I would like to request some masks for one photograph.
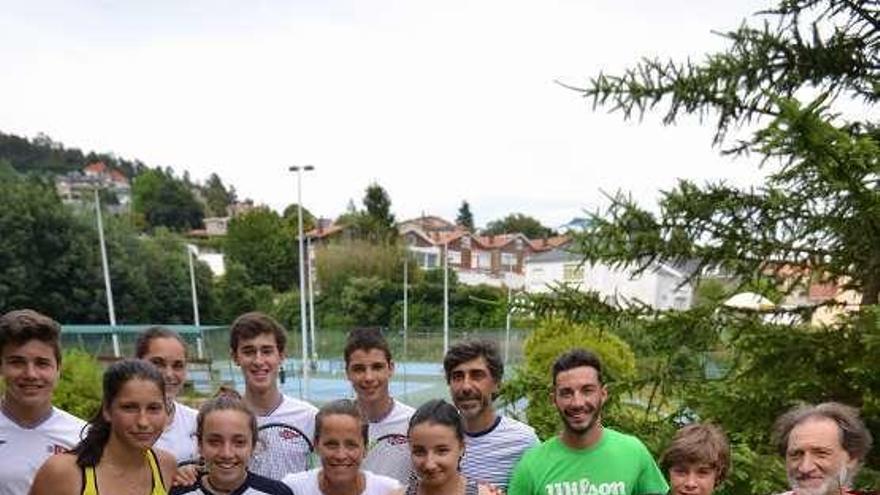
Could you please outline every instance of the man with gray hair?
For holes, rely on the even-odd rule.
[[[843,495],[851,493],[852,482],[872,446],[872,435],[860,418],[857,409],[835,402],[828,402],[816,405],[806,405],[795,407],[781,416],[774,425],[774,441],[785,460],[787,476],[792,490],[785,495]]]

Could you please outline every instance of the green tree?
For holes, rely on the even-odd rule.
[[[864,304],[876,304],[880,293],[880,256],[875,249],[880,239],[880,222],[876,214],[880,199],[876,186],[880,137],[875,120],[843,120],[840,101],[859,100],[871,108],[880,97],[880,71],[876,5],[867,1],[842,2],[799,0],[781,2],[763,15],[773,18],[759,29],[746,25],[722,35],[730,41],[729,50],[709,56],[703,64],[645,61],[619,76],[599,75],[581,92],[597,106],[608,105],[628,118],[665,105],[664,122],[671,124],[684,114],[717,115],[715,143],[725,143],[729,130],[749,123],[755,130],[750,138],[738,140],[727,151],[736,154],[753,153],[776,165],[760,188],[743,189],[721,182],[700,185],[683,179],[674,189],[665,192],[656,216],[622,193],[615,196],[607,213],[596,216],[581,240],[581,249],[590,259],[643,268],[648,262],[696,259],[704,266],[716,266],[747,281],[761,275],[765,270],[797,267],[818,277],[826,277],[862,293]],[[799,96],[817,94],[811,101],[801,102]]]
[[[541,238],[551,236],[557,234],[551,229],[544,226],[536,219],[530,216],[520,213],[515,213],[507,216],[502,219],[489,222],[481,234],[486,235],[497,235],[513,233],[521,233],[530,239]]]
[[[13,177],[0,181],[0,311],[29,307],[53,316],[58,321],[92,322],[103,310],[101,273],[95,224],[81,221],[61,203],[52,186],[35,179]]]
[[[132,205],[133,213],[144,222],[144,228],[151,230],[162,225],[173,230],[188,230],[201,227],[204,214],[203,206],[196,198],[192,191],[182,182],[174,178],[173,173],[170,169],[163,171],[157,168],[147,170],[135,178],[132,185]]]
[[[283,211],[282,216],[288,226],[295,231],[298,229],[298,208],[296,202],[287,206]],[[307,208],[303,207],[302,209],[303,227],[303,231],[306,232],[317,227],[317,219]]]
[[[465,200],[463,200],[458,212],[456,219],[456,224],[472,232],[475,230],[474,225],[474,220],[472,212],[471,212],[469,203]]]
[[[866,117],[845,117],[845,105],[858,100],[870,111],[880,98],[880,32],[875,1],[784,0],[761,14],[766,20],[758,29],[747,24],[722,35],[729,41],[729,49],[708,56],[703,63],[647,60],[618,75],[599,74],[580,92],[597,107],[606,105],[626,118],[641,118],[645,112],[661,110],[665,124],[672,124],[685,115],[716,116],[714,143],[735,156],[747,153],[764,158],[768,173],[761,187],[739,188],[723,182],[699,184],[684,179],[663,195],[658,208],[650,211],[622,192],[612,196],[609,209],[595,213],[575,245],[587,261],[643,271],[657,262],[696,261],[701,268],[716,268],[736,278],[743,286],[764,286],[767,274],[802,278],[786,282],[787,289],[802,287],[809,281],[832,281],[862,294],[861,305],[854,315],[826,328],[767,324],[755,317],[714,310],[709,297],[704,305],[683,314],[655,314],[638,320],[652,324],[629,326],[629,343],[646,340],[657,345],[654,361],[671,408],[722,423],[731,434],[744,476],[735,476],[723,493],[763,493],[782,485],[763,468],[779,461],[767,442],[770,424],[781,411],[801,401],[839,400],[859,407],[875,437],[880,431],[880,382],[870,361],[877,346],[877,304],[880,291],[880,225],[877,175],[880,170],[880,141],[875,112],[859,112]],[[704,364],[716,367],[716,380],[699,380],[677,372],[677,360],[662,357],[678,348],[704,356],[719,349],[722,354]],[[715,329],[707,339],[692,339],[682,324],[686,320],[702,329]],[[863,476],[868,477],[880,466],[878,454],[870,454]],[[752,134],[730,139],[730,131],[743,128]],[[676,417],[656,409],[670,421]]]
[[[397,236],[394,216],[391,212],[391,201],[386,191],[378,183],[372,183],[367,188],[363,199],[364,211],[355,210],[352,203],[345,214],[341,215],[337,222],[345,226],[351,233],[351,237],[365,239],[374,243],[394,243]]]
[[[256,310],[258,305],[257,296],[253,288],[253,283],[244,265],[232,260],[226,260],[225,273],[218,281],[216,295],[218,307],[217,318],[221,324],[231,324],[234,319],[241,314]]]
[[[227,259],[244,267],[253,285],[267,285],[278,291],[286,290],[298,283],[298,248],[296,232],[275,212],[264,207],[254,209],[232,219],[229,224],[225,246]]]
[[[236,200],[235,194],[232,189],[227,189],[220,178],[216,173],[212,173],[202,189],[207,209],[207,215],[215,217],[223,217],[227,216],[227,207]]]
[[[350,279],[343,289],[341,296],[341,307],[345,314],[353,325],[362,326],[387,326],[390,321],[390,313],[393,303],[401,296],[398,288],[388,282],[376,277],[355,277]]]

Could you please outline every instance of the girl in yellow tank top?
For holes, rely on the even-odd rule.
[[[150,449],[143,452],[150,469],[152,482],[152,489],[149,495],[167,495],[160,468],[155,453]],[[89,466],[83,468],[84,484],[81,495],[99,495],[96,478],[95,467]]]
[[[101,409],[90,420],[85,437],[69,454],[53,456],[37,472],[29,495],[118,495],[122,493],[142,495],[166,495],[176,467],[174,457],[163,451],[153,451],[151,447],[163,431],[168,418],[162,376],[152,364],[138,360],[125,360],[113,364],[105,371],[103,379],[103,401]],[[102,474],[109,470],[113,475]]]

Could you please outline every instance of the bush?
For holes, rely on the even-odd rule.
[[[526,413],[529,424],[533,427],[540,438],[545,439],[559,432],[559,421],[558,414],[550,398],[552,387],[552,366],[557,357],[562,353],[578,347],[590,349],[601,358],[603,365],[603,380],[613,390],[614,382],[631,378],[635,372],[635,358],[628,344],[615,335],[585,324],[577,324],[559,319],[549,319],[542,322],[535,331],[526,340],[524,346],[525,364],[516,371],[514,378],[503,386],[501,397],[507,402],[512,404],[522,399],[527,399]],[[612,391],[605,406],[608,413],[619,407],[620,400]]]
[[[102,397],[102,380],[103,370],[99,362],[89,354],[80,349],[70,349],[64,351],[62,360],[61,375],[53,396],[53,405],[62,409],[80,418],[87,419],[91,417],[100,409]]]

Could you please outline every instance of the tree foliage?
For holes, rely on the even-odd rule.
[[[878,341],[877,303],[880,292],[880,188],[880,134],[872,117],[844,116],[845,105],[855,101],[872,110],[880,95],[880,28],[876,1],[784,0],[761,14],[767,20],[759,29],[746,24],[724,35],[730,48],[699,63],[646,60],[620,75],[601,74],[579,91],[597,107],[606,106],[630,119],[659,109],[667,125],[686,115],[717,118],[714,144],[735,155],[749,153],[762,158],[768,174],[760,187],[738,188],[722,182],[699,184],[684,179],[663,194],[655,214],[624,193],[613,194],[609,208],[594,214],[574,246],[587,261],[643,270],[655,262],[697,261],[699,268],[717,268],[744,287],[767,287],[767,274],[777,277],[771,290],[802,288],[811,281],[832,281],[862,294],[859,310],[828,327],[771,324],[755,316],[717,307],[731,286],[709,286],[697,307],[685,312],[657,312],[645,307],[610,307],[597,298],[561,290],[525,303],[538,315],[551,314],[591,323],[626,340],[639,357],[634,379],[620,385],[620,390],[633,398],[632,407],[611,418],[645,439],[656,452],[679,424],[696,419],[716,421],[726,428],[734,445],[734,475],[722,489],[722,494],[771,493],[785,484],[778,456],[768,442],[770,425],[785,409],[802,402],[841,401],[859,407],[875,438],[880,432],[879,383],[873,362]],[[859,485],[876,486],[877,453],[870,455]],[[731,131],[746,128],[752,134],[731,138]]]
[[[216,217],[224,217],[228,215],[227,211],[227,207],[236,201],[236,194],[234,188],[228,188],[223,184],[222,180],[216,173],[212,173],[202,188],[202,192],[206,205],[206,215]]]
[[[548,237],[557,234],[551,229],[544,226],[536,218],[520,213],[515,213],[506,216],[502,219],[490,221],[482,232],[483,235],[496,235],[514,233],[521,233],[531,239]]]
[[[834,108],[854,99],[872,107],[880,95],[880,35],[877,27],[878,9],[873,1],[784,1],[763,14],[769,19],[760,29],[745,25],[724,35],[731,43],[727,51],[709,56],[703,64],[645,61],[619,76],[599,75],[581,92],[597,106],[608,105],[628,118],[665,106],[664,123],[673,123],[682,115],[717,116],[715,143],[726,144],[728,131],[745,123],[757,129],[749,138],[737,140],[726,152],[760,155],[772,170],[763,186],[744,190],[721,182],[699,185],[685,179],[662,197],[659,216],[648,212],[625,194],[616,194],[608,211],[595,217],[579,247],[591,259],[644,268],[649,262],[696,259],[704,266],[719,267],[746,280],[759,276],[768,269],[797,268],[816,277],[827,277],[862,293],[864,304],[876,304],[880,288],[880,257],[876,248],[880,229],[877,172],[880,165],[876,121],[847,120]],[[815,95],[805,103],[799,99]]]
[[[292,203],[283,210],[282,217],[285,221],[287,225],[295,231],[298,229],[298,206],[296,203]],[[303,207],[302,209],[303,227],[303,231],[306,232],[317,227],[317,219],[307,208]]]
[[[475,231],[473,214],[471,212],[469,203],[464,199],[458,211],[455,223],[471,232]]]
[[[61,375],[53,394],[52,402],[54,406],[58,407],[82,419],[89,419],[100,409],[102,398],[102,380],[103,370],[99,362],[84,350],[75,348],[64,350],[61,366]]]
[[[34,179],[15,178],[0,183],[0,311],[26,307],[43,312],[64,323],[106,323],[108,318],[95,213],[93,207],[76,210],[65,207],[56,195],[53,187]],[[190,323],[192,319],[189,270],[185,246],[180,237],[160,228],[153,237],[140,237],[125,217],[115,217],[104,212],[107,253],[118,323]],[[212,274],[206,265],[197,261],[195,267],[200,307],[204,321],[211,321],[214,309]]]
[[[336,223],[345,226],[350,238],[367,240],[372,243],[391,244],[395,243],[397,238],[397,230],[395,224],[395,218],[391,210],[391,200],[387,192],[377,183],[372,183],[366,188],[363,200],[364,210],[357,210],[351,201],[346,212],[337,219]]]
[[[142,221],[145,228],[151,230],[160,226],[179,231],[192,229],[201,227],[204,214],[203,206],[196,198],[191,189],[187,187],[185,183],[176,179],[170,169],[164,171],[158,168],[147,170],[135,178],[132,185],[132,211]]]
[[[298,283],[298,244],[296,231],[275,212],[265,207],[259,207],[233,218],[229,223],[225,246],[227,259],[244,267],[251,282],[255,285],[267,285],[279,291],[284,291]]]
[[[545,439],[557,433],[561,424],[556,410],[550,398],[552,390],[552,364],[559,355],[574,348],[588,348],[598,353],[603,359],[605,383],[611,383],[631,377],[635,371],[635,358],[627,343],[612,333],[604,332],[591,325],[574,323],[565,320],[552,318],[542,321],[536,330],[527,337],[524,345],[525,363],[517,372],[513,379],[504,384],[502,396],[510,402],[515,402],[524,397],[529,401],[526,410],[529,425],[533,427],[540,438]],[[606,407],[611,411],[620,406],[620,395],[611,393]]]
[[[38,134],[34,139],[29,139],[15,135],[0,132],[0,157],[8,161],[11,166],[20,173],[32,175],[41,175],[62,174],[70,172],[81,171],[86,164],[98,161],[102,161],[113,169],[121,170],[123,174],[130,178],[146,169],[145,165],[137,160],[126,160],[109,153],[84,152],[79,149],[66,147],[61,143],[53,140],[45,134]]]
[[[82,221],[62,205],[52,186],[35,179],[13,178],[0,182],[0,311],[28,307],[43,312],[61,320],[87,321],[103,307],[100,297],[103,293],[95,229]]]

